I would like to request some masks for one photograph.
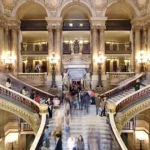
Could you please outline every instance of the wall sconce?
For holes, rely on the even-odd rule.
[[[97,55],[99,56],[95,58],[95,62],[98,64],[98,82],[97,87],[103,87],[101,77],[101,66],[105,61],[106,57],[105,56],[100,54],[101,55]]]
[[[6,64],[13,64],[15,62],[16,58],[16,57],[12,55],[11,51],[8,51],[2,54],[2,62]]]
[[[11,150],[14,150],[13,146],[15,145],[13,145],[18,139],[18,135],[20,134],[16,133],[8,133],[6,137],[5,138],[5,142],[9,143],[10,145],[11,143]]]
[[[69,23],[69,26],[72,27],[73,27],[73,23]]]
[[[149,57],[146,57],[145,52],[144,50],[141,50],[139,54],[136,58],[137,62],[142,65],[140,67],[140,72],[144,72],[145,68],[144,69],[144,64],[147,63],[148,59],[147,58]]]

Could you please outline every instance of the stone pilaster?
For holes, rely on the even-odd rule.
[[[22,36],[21,30],[19,30],[18,35],[18,51],[17,60],[17,64],[18,72],[22,72],[23,70],[23,65],[21,52],[21,48]]]
[[[17,65],[18,67],[18,28],[15,27],[11,29],[11,44],[12,48],[11,46],[12,56],[13,56],[15,60],[13,64],[13,73],[17,74],[16,73],[18,72],[17,68],[18,70]]]
[[[148,26],[147,37],[147,53],[149,57],[150,55],[150,26]],[[150,62],[148,62],[147,65],[147,71],[150,72]]]
[[[135,65],[136,61],[135,54],[135,34],[134,30],[131,30],[132,37],[131,35],[132,38],[130,39],[131,43],[131,53],[132,51],[130,59],[131,71],[135,71]]]
[[[141,28],[139,26],[135,27],[134,31],[135,29],[135,58],[140,55],[141,45],[141,38],[140,29],[142,29]],[[140,72],[140,64],[135,60],[136,61],[135,70],[136,73]]]
[[[0,55],[1,57],[4,51],[4,27],[2,26],[0,26]],[[3,67],[2,64],[2,59],[0,59],[0,67],[1,69],[0,70],[4,69],[1,67]]]
[[[92,65],[93,70],[93,74],[97,74],[97,63],[94,61],[95,59],[98,55],[98,34],[97,36],[98,32],[97,34],[97,28],[93,27],[92,32],[92,59],[93,67]]]
[[[105,27],[101,27],[99,31],[99,41],[100,39],[99,44],[99,53],[103,55],[104,57],[105,53],[105,44],[104,37]],[[102,66],[102,74],[105,74],[105,61],[104,64]]]
[[[57,74],[60,75],[61,73],[61,31],[63,31],[59,28],[56,29],[55,43],[55,52],[56,58],[60,59],[59,60],[57,66]]]
[[[53,29],[52,28],[48,28],[48,58],[52,57],[51,56],[51,52],[55,51],[54,50],[54,45],[53,40],[54,42],[53,37]],[[48,60],[48,75],[50,75],[51,74],[50,63]]]
[[[8,51],[9,49],[10,51],[9,44],[9,30],[8,26],[5,26],[4,31],[5,31],[4,34],[4,52]]]

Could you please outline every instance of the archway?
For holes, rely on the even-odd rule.
[[[47,17],[49,13],[48,12],[47,6],[46,8],[44,5],[45,4],[39,1],[33,2],[32,1],[26,2],[26,0],[25,0],[23,1],[22,1],[16,5],[16,6],[13,10],[11,16],[14,17],[19,16],[20,19],[26,19],[26,17],[30,17],[30,19],[37,19],[38,16],[38,19],[45,19],[45,17]]]
[[[82,12],[86,13],[89,18],[91,17],[95,17],[96,16],[94,11],[87,3],[83,2],[67,2],[63,5],[62,6],[59,10],[57,14],[57,17],[64,17],[65,12],[69,9],[73,7],[79,8],[77,9],[84,11]]]

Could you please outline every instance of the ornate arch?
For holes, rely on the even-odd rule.
[[[63,14],[66,9],[72,6],[79,6],[77,7],[81,8],[87,12],[89,18],[92,17],[96,17],[95,11],[90,7],[90,5],[83,1],[81,2],[82,1],[78,2],[73,2],[68,0],[68,1],[65,2],[60,8],[57,13],[57,17],[62,17]]]
[[[26,109],[23,109],[23,107],[20,107],[16,105],[1,98],[0,99],[0,108],[1,110],[5,110],[6,111],[14,114],[25,120],[32,128],[35,134],[36,134],[40,125],[39,123],[38,125],[39,120],[39,116],[35,113],[36,114],[32,113]]]
[[[20,1],[19,1],[12,11],[11,16],[12,17],[16,17],[17,15],[18,9],[24,4],[28,2],[26,0],[22,0]],[[45,4],[39,0],[34,0],[34,2],[40,4],[45,10],[47,14],[47,17],[49,17],[49,11],[47,6],[45,6]]]
[[[3,13],[4,15],[4,8],[2,0],[0,0],[0,13]]]
[[[128,108],[123,112],[117,113],[116,118],[115,118],[117,121],[116,125],[118,129],[118,130],[120,133],[122,129],[127,122],[136,115],[150,108],[150,99],[143,101],[139,103],[132,107]]]
[[[134,13],[134,16],[139,17],[140,16],[140,12],[133,2],[130,0],[125,0],[125,2],[122,2],[126,5],[124,6],[130,6],[130,9],[132,9]],[[102,16],[104,17],[106,14],[107,9],[113,4],[115,3],[119,3],[118,0],[114,0],[114,1],[109,2],[106,7],[102,10]]]

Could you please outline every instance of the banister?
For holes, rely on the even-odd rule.
[[[120,146],[122,150],[128,150],[121,137],[119,132],[118,131],[118,130],[115,124],[114,117],[115,113],[108,112],[109,115],[109,119],[111,127],[116,138],[118,142],[118,143]]]
[[[131,77],[131,80],[128,79],[120,83],[118,87],[117,85],[117,87],[110,90],[100,95],[103,96],[110,97],[117,93],[127,89],[132,86],[133,86],[133,85],[136,81],[137,79],[141,78],[146,74],[142,73],[140,74],[138,74],[133,77],[135,78]]]
[[[30,150],[36,150],[37,147],[41,137],[42,137],[42,136],[46,122],[46,114],[42,114],[41,117],[41,123],[38,131],[32,144]]]
[[[130,93],[132,94],[128,95],[125,97],[121,99],[115,103],[116,107],[116,112],[118,112],[125,107],[126,107],[132,103],[136,101],[140,98],[149,94],[150,94],[150,85],[149,85],[145,87],[144,88],[134,92],[135,93]]]
[[[50,97],[51,98],[52,98],[54,97],[55,96],[49,93],[39,89],[33,86],[31,86],[31,85],[24,82],[20,80],[13,76],[14,75],[9,74],[9,78],[10,77],[20,83],[38,92],[38,94],[43,95],[45,95],[46,98]]]
[[[39,104],[31,99],[13,90],[3,86],[4,85],[0,85],[0,94],[1,94],[12,99],[21,103],[24,105],[28,106],[29,107],[38,113],[39,113]]]

